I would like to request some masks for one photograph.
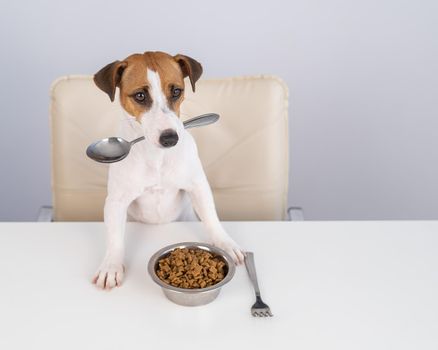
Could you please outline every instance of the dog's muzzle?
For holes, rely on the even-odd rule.
[[[161,134],[159,138],[159,143],[164,147],[172,147],[176,145],[179,139],[178,135],[174,130],[170,129],[165,129]]]

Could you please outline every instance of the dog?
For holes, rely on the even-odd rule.
[[[107,194],[104,207],[104,221],[107,233],[107,247],[105,256],[92,281],[97,287],[108,290],[121,285],[124,277],[124,235],[126,220],[132,220],[152,224],[160,224],[176,221],[194,221],[200,219],[203,223],[212,244],[223,249],[230,254],[237,265],[244,261],[244,252],[226,232],[219,221],[210,187],[199,158],[196,143],[179,118],[181,104],[184,99],[184,78],[188,77],[193,91],[203,71],[201,64],[191,57],[180,54],[173,56],[163,52],[146,52],[142,54],[133,54],[121,61],[115,61],[105,66],[94,75],[94,83],[114,101],[117,87],[119,90],[119,99],[124,115],[120,125],[120,136],[130,141],[144,135],[145,140],[133,147],[128,157],[122,161],[110,164],[108,173]]]

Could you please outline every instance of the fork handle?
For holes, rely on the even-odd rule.
[[[260,291],[258,283],[255,265],[253,252],[246,252],[246,256],[244,260],[247,271],[254,288],[256,297],[260,297]]]

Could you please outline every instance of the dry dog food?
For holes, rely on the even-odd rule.
[[[159,260],[156,273],[159,278],[166,283],[176,287],[192,289],[195,288],[203,288],[214,285],[222,280],[226,274],[225,268],[226,266],[225,262],[210,252],[200,249],[177,248],[170,253],[167,257]]]

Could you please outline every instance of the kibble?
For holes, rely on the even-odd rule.
[[[226,265],[224,261],[217,256],[207,251],[197,248],[193,249],[185,248],[175,248],[167,257],[163,258],[158,261],[158,268],[156,272],[157,276],[164,282],[176,287],[189,289],[200,288],[205,288],[213,285],[221,281],[226,276]]]

